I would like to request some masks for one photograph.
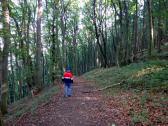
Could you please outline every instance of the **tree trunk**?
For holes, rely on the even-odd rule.
[[[7,113],[7,106],[8,90],[8,77],[7,79],[8,73],[8,56],[10,41],[10,29],[9,20],[10,20],[8,8],[8,4],[7,0],[2,0],[2,1],[1,5],[2,3],[3,18],[4,16],[3,21],[3,39],[4,45],[2,55],[2,61],[0,65],[2,66],[2,84],[1,89],[2,87],[1,97],[2,95],[1,104],[1,108],[2,114],[3,114]]]
[[[120,67],[119,56],[119,50],[117,40],[118,42],[117,38],[119,35],[118,31],[117,30],[117,22],[116,24],[117,20],[117,11],[115,3],[113,3],[113,5],[115,13],[115,25],[114,23],[115,27],[114,25],[115,29],[115,34],[116,38],[115,36],[116,39],[113,38],[113,46],[115,54],[115,65],[119,67]]]
[[[53,83],[55,79],[55,73],[56,75],[55,71],[56,73],[55,59],[55,54],[56,56],[55,52],[56,50],[55,45],[56,47],[55,41],[56,43],[55,36],[55,14],[54,16],[55,12],[54,10],[55,10],[54,8],[53,13],[52,26],[51,30],[52,32],[52,38],[51,51],[51,59],[52,65],[51,70],[52,76],[51,74]]]
[[[77,74],[77,50],[76,52],[77,48],[77,39],[76,41],[77,37],[78,25],[76,17],[74,17],[75,19],[74,18],[73,32],[73,68],[74,74]]]
[[[124,42],[124,38],[123,34],[124,36],[123,22],[123,16],[122,1],[120,0],[118,0],[119,8],[119,20],[120,28],[119,37],[120,37],[118,41],[117,39],[118,43],[117,46],[117,51],[118,63],[119,65],[119,61],[121,65],[123,58],[122,60],[123,56],[122,55],[124,54],[122,48]]]
[[[42,50],[41,35],[41,26],[42,10],[42,0],[38,0],[38,7],[37,22],[37,35],[36,50],[36,71],[37,69],[36,75],[37,79],[36,77],[36,85],[39,90],[41,90],[43,81],[43,68],[42,59],[43,61],[42,56],[43,56],[42,54]]]
[[[148,51],[148,55],[150,58],[152,51],[152,50],[154,47],[153,48],[154,44],[153,33],[154,32],[153,28],[153,24],[152,13],[152,7],[151,2],[152,4],[151,0],[147,0],[147,4],[149,19],[149,42]]]
[[[161,0],[159,0],[159,7],[158,12],[160,12],[160,13],[158,17],[158,35],[157,39],[158,37],[157,42],[157,52],[160,53],[161,51],[161,44],[162,36],[162,32],[161,19],[162,21],[161,16],[161,8],[162,10],[161,5]]]
[[[2,116],[3,118],[1,110],[0,111],[0,126],[4,126],[4,125],[3,121]]]
[[[2,82],[2,53],[0,49],[0,106],[2,101],[1,102],[2,99],[2,95],[1,97],[2,93],[2,88],[1,90]],[[0,110],[0,126],[3,126],[3,121],[2,116],[3,118],[2,114],[1,109]]]
[[[64,0],[61,0],[61,10],[62,8],[61,13],[61,18],[60,16],[61,20],[61,25],[62,39],[62,66],[64,69],[66,62],[67,59],[66,54],[66,50],[65,39],[66,35],[65,37],[66,33],[66,22],[65,13]]]
[[[11,81],[12,88],[11,92],[13,92],[9,94],[11,94],[10,101],[12,104],[15,100],[15,76],[14,69],[12,56],[12,52],[10,52],[10,58],[11,72],[11,79],[12,83]]]
[[[128,9],[128,5],[126,1],[124,1],[124,5],[125,17],[125,30],[124,34],[125,42],[125,48],[124,61],[127,65],[128,64],[129,56],[128,49],[129,51],[128,43],[129,45],[129,20]]]
[[[100,42],[100,33],[101,35],[100,31],[97,26],[96,19],[96,0],[93,0],[93,23],[95,30],[96,37],[98,46],[99,46],[100,52],[102,56],[104,63],[105,64],[102,66],[106,67],[107,65],[107,60],[106,55],[104,51],[105,51],[102,46]]]
[[[136,10],[134,18],[134,50],[133,48],[134,52],[133,50],[134,58],[136,58],[135,55],[136,57],[136,53],[138,50],[138,0],[135,0],[136,4]]]
[[[142,32],[143,32],[142,36],[142,40],[141,49],[142,50],[147,48],[147,43],[146,45],[147,39],[147,34],[146,36],[147,30],[146,31],[147,26],[146,17],[145,19],[146,15],[146,11],[147,11],[146,5],[147,7],[146,1],[144,1],[143,15],[143,28]]]

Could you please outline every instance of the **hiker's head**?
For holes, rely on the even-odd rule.
[[[71,71],[71,69],[69,65],[66,67],[66,71],[69,72]]]

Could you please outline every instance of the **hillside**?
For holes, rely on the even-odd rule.
[[[152,60],[150,61],[135,63],[122,67],[118,68],[119,67],[114,67],[105,69],[101,68],[102,69],[96,69],[85,74],[84,76],[88,79],[94,80],[98,82],[99,86],[105,86],[115,84],[121,82],[123,83],[120,86],[124,87],[122,88],[131,89],[135,89],[140,90],[151,89],[149,90],[155,89],[159,90],[163,88],[166,91],[168,87],[168,61],[166,60]]]
[[[112,107],[117,100],[120,103],[116,104],[125,110],[125,111],[131,119],[133,125],[167,125],[168,123],[168,67],[168,61],[164,60],[150,60],[152,61],[147,61],[143,62],[135,63],[119,68],[115,67],[104,69],[96,69],[85,74],[84,77],[89,80],[93,80],[97,82],[96,83],[97,88],[103,89],[104,93],[106,97],[109,97],[109,102],[108,104]],[[118,85],[107,89],[103,87],[105,87],[116,84],[116,83],[121,83]]]

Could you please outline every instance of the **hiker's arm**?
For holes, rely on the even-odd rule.
[[[62,82],[64,82],[64,77],[62,77]]]
[[[71,79],[71,83],[73,83],[73,76]]]

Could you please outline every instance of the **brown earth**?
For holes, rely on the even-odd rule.
[[[168,98],[164,95],[159,93],[155,94],[147,94],[144,92],[135,93],[130,90],[116,90],[116,93],[114,89],[112,90],[96,91],[94,81],[89,81],[85,80],[81,77],[77,77],[79,78],[75,78],[73,86],[73,96],[67,98],[63,97],[63,88],[60,84],[61,91],[50,98],[47,102],[40,105],[38,107],[34,112],[27,112],[17,119],[13,119],[5,122],[7,126],[168,126],[168,103],[166,99],[164,101],[163,97]],[[29,99],[23,104],[31,104],[31,99]]]
[[[83,93],[92,90],[95,88],[93,84],[93,82],[89,82],[85,80],[82,78],[76,78],[73,85],[73,96],[67,98],[63,97],[63,90],[58,94],[54,95],[48,103],[44,105],[40,106],[32,113],[27,113],[15,122],[15,124],[9,124],[9,126],[15,125],[18,126],[116,126],[114,125],[125,126],[130,125],[130,119],[127,114],[128,113],[123,112],[123,109],[119,107],[119,102],[112,103],[116,99],[110,99],[101,94],[103,92],[99,92]],[[109,100],[111,101],[109,105]]]

